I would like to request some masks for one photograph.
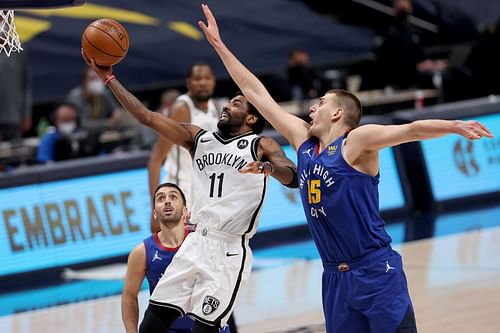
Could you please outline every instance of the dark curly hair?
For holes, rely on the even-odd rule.
[[[262,132],[266,126],[267,123],[265,119],[258,111],[253,104],[252,104],[246,99],[248,114],[254,115],[257,117],[257,121],[252,125],[252,131],[257,134],[263,133]],[[238,91],[233,97],[233,98],[237,96],[244,96],[244,94],[240,91]]]

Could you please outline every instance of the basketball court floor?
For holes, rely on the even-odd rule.
[[[500,236],[500,206],[436,217],[431,238],[414,241],[404,242],[405,223],[390,223],[387,228],[394,240],[394,247],[403,254],[410,291],[414,303],[419,333],[441,333],[500,332]],[[254,272],[242,293],[235,311],[235,316],[240,333],[316,333],[325,332],[321,306],[321,264],[312,241],[307,241],[254,251]],[[125,267],[121,263],[84,271],[65,271],[65,277],[72,280],[62,285],[16,293],[0,294],[0,333],[48,333],[103,333],[124,332],[120,315],[120,294]],[[148,294],[145,289],[140,295],[141,312],[147,305]]]

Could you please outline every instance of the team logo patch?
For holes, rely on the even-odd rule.
[[[242,139],[238,141],[237,146],[240,149],[245,149],[248,145],[248,141],[246,139]]]
[[[328,150],[327,154],[330,156],[335,154],[337,150],[338,145],[337,147],[337,145],[333,146],[329,146],[328,147],[327,146]]]
[[[211,296],[206,296],[204,299],[202,308],[202,312],[206,315],[208,315],[215,311],[218,307],[220,303],[217,299]]]

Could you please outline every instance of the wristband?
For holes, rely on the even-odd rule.
[[[273,165],[269,162],[267,161],[263,163],[264,168],[268,166],[269,166],[270,170],[269,176],[270,175],[274,174],[275,169]]]
[[[285,166],[290,169],[292,173],[292,179],[290,183],[288,184],[282,184],[285,185],[287,187],[292,188],[296,188],[299,186],[298,181],[297,173],[296,169],[289,166]]]
[[[107,77],[104,81],[104,85],[107,86],[110,82],[111,81],[116,78],[115,77],[114,75],[113,75],[111,75]]]

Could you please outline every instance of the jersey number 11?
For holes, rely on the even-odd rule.
[[[216,173],[214,173],[209,176],[210,182],[210,192],[209,196],[212,197],[214,197],[214,192],[216,187],[217,187],[217,197],[221,197],[222,195],[222,189],[223,183],[224,173],[222,173],[217,176]],[[216,186],[216,183],[218,180],[218,186]]]

